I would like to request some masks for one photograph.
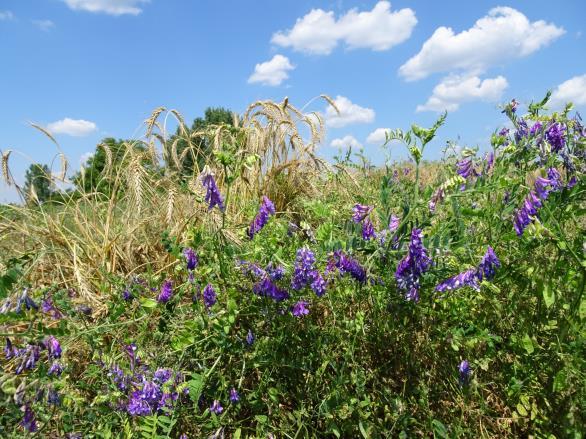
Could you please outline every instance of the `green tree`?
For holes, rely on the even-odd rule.
[[[234,117],[231,110],[221,107],[209,107],[205,110],[204,117],[195,118],[191,127],[184,134],[179,127],[175,134],[169,139],[169,149],[176,142],[177,155],[181,156],[189,144],[187,137],[190,137],[194,150],[187,152],[182,162],[182,166],[180,171],[181,175],[190,175],[194,173],[195,164],[200,170],[204,165],[207,157],[211,150],[211,140],[209,136],[201,135],[194,136],[193,133],[202,131],[211,126],[223,124],[233,126],[234,122]]]
[[[31,164],[25,174],[25,184],[24,186],[26,199],[27,203],[37,203],[35,202],[43,203],[50,199],[53,192],[51,188],[51,171],[47,165],[35,163],[36,164]]]
[[[85,192],[92,192],[97,191],[106,193],[110,181],[104,177],[103,171],[105,170],[109,160],[111,160],[111,165],[113,169],[124,159],[129,145],[133,145],[134,148],[144,150],[144,146],[140,146],[131,141],[111,138],[104,138],[96,148],[95,152],[87,161],[85,165],[85,169],[83,173],[80,172],[75,175],[73,181],[77,188]],[[106,148],[100,146],[105,144]]]

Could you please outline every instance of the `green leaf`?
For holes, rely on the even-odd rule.
[[[240,439],[241,435],[241,428],[238,428],[235,432],[233,436],[233,439]]]
[[[192,379],[188,381],[189,395],[191,399],[194,403],[198,403],[204,386],[204,376],[197,374],[192,374]]]
[[[359,421],[359,428],[362,435],[365,439],[369,439],[369,437],[370,437],[368,433],[364,427],[361,421]]]
[[[524,417],[528,415],[528,413],[523,404],[519,403],[518,403],[516,407],[518,412],[520,416]]]
[[[583,298],[579,306],[579,316],[581,320],[582,320],[586,319],[586,297],[584,300]]]
[[[525,334],[522,340],[521,341],[522,346],[528,354],[532,354],[534,351],[534,346],[532,341],[528,334]]]
[[[140,299],[140,305],[145,308],[155,308],[158,304],[158,302],[156,300],[148,298],[142,297]]]
[[[550,285],[549,284],[545,284],[543,290],[543,296],[546,307],[546,308],[550,308],[555,302],[555,294]]]

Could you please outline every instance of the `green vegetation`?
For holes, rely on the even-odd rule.
[[[508,108],[512,129],[495,132],[488,155],[467,148],[456,154],[449,144],[441,161],[429,163],[424,160],[436,134],[449,119],[442,116],[433,127],[391,131],[386,148],[407,147],[412,160],[375,169],[361,156],[353,163],[350,153],[328,164],[313,153],[324,133],[321,117],[304,115],[289,103],[256,102],[236,121],[224,109],[214,110],[187,129],[178,113],[157,109],[146,124],[146,140],[139,142],[108,141],[99,147],[84,174],[75,178],[78,189],[50,205],[4,206],[0,213],[3,236],[0,278],[0,331],[5,349],[0,358],[0,431],[3,437],[174,437],[341,437],[567,437],[582,438],[586,411],[586,262],[584,247],[586,130],[568,106],[562,113],[546,114],[547,98],[521,117]],[[167,117],[176,117],[181,126],[171,138],[165,138]]]

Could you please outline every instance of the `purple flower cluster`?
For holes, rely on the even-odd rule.
[[[197,255],[193,249],[188,247],[183,250],[183,256],[185,257],[187,270],[191,272],[192,271],[197,267],[198,263],[198,259]]]
[[[208,211],[211,211],[216,205],[223,212],[225,208],[223,198],[218,189],[214,178],[212,174],[206,174],[203,178],[202,183],[206,191],[205,200],[208,204]]]
[[[272,201],[267,197],[263,196],[260,208],[258,213],[249,227],[247,233],[250,239],[253,239],[256,234],[265,226],[268,221],[270,216],[275,214],[275,207]]]
[[[491,246],[489,246],[478,267],[467,270],[457,275],[445,280],[436,286],[436,291],[441,292],[456,290],[456,289],[464,287],[470,287],[477,291],[480,290],[479,282],[484,279],[491,280],[494,276],[496,272],[496,268],[500,267],[500,262]]]
[[[16,359],[18,363],[15,369],[15,373],[19,374],[26,370],[33,370],[40,359],[42,350],[47,349],[47,357],[49,361],[54,360],[61,357],[62,353],[62,349],[58,340],[53,336],[49,336],[46,340],[38,344],[29,343],[25,347],[20,349],[14,346],[9,338],[6,339],[6,343],[3,350],[6,360]],[[59,364],[60,369],[58,373],[54,362],[49,371],[52,374],[60,374],[62,369]]]
[[[306,301],[301,300],[294,304],[291,310],[292,315],[296,317],[301,317],[305,315],[309,314],[309,310],[307,307],[309,303]]]
[[[566,128],[563,124],[554,122],[547,129],[545,134],[545,138],[552,148],[552,152],[559,152],[565,145],[565,132]]]
[[[37,431],[38,428],[36,422],[35,416],[33,411],[30,405],[26,404],[22,409],[24,413],[23,418],[20,424],[27,431],[32,433]]]
[[[147,373],[143,374],[137,374],[129,380],[132,385],[132,390],[130,393],[126,407],[127,412],[132,416],[144,416],[153,414],[159,412],[165,408],[172,409],[179,398],[181,392],[179,385],[183,378],[181,374],[177,373],[172,381],[173,373],[170,369],[158,369],[154,374],[152,379],[147,378]]]
[[[217,301],[217,295],[214,289],[211,284],[207,284],[203,291],[203,299],[204,303],[207,308],[211,308]]]
[[[396,270],[395,275],[398,287],[405,292],[405,300],[412,301],[418,302],[419,298],[420,279],[421,275],[427,271],[431,265],[431,261],[422,242],[422,230],[415,228],[412,230],[408,253],[399,263]]]
[[[219,415],[223,412],[223,408],[218,400],[214,400],[211,406],[210,407],[210,412],[215,413],[213,414]]]
[[[36,311],[39,307],[35,301],[28,295],[28,289],[25,288],[15,301],[9,298],[5,300],[0,308],[0,314],[4,314],[11,311],[17,313],[21,313],[23,308],[23,307],[28,311],[32,309]]]
[[[290,296],[287,291],[279,287],[275,282],[283,278],[284,274],[284,268],[281,266],[275,266],[272,262],[267,265],[266,269],[262,269],[258,264],[245,261],[240,261],[239,264],[243,272],[246,274],[252,275],[257,281],[253,286],[253,292],[260,296],[269,297],[278,302],[286,299]]]
[[[64,316],[63,315],[55,306],[52,298],[50,296],[41,301],[41,308],[43,312],[44,313],[50,315],[53,319],[57,320],[62,318]]]
[[[473,176],[478,176],[478,174],[474,168],[472,158],[466,158],[456,163],[457,169],[457,174],[466,179],[467,179]]]
[[[322,276],[317,269],[314,268],[315,260],[315,255],[309,248],[302,248],[297,251],[295,267],[291,285],[294,290],[300,290],[309,284],[312,289],[319,298],[325,293],[326,284]]]
[[[369,217],[370,213],[372,212],[373,208],[372,206],[362,205],[357,203],[353,208],[353,214],[352,218],[355,223],[362,223],[362,236],[364,240],[374,239],[376,235],[373,224]]]
[[[249,329],[246,338],[246,343],[250,346],[254,345],[255,337],[253,333],[252,330]]]
[[[459,382],[461,386],[467,385],[469,382],[471,374],[471,369],[468,361],[467,360],[463,360],[459,365],[458,369],[459,375]]]
[[[349,274],[354,279],[361,283],[365,283],[367,279],[366,271],[357,260],[353,259],[341,250],[336,250],[330,259],[326,271],[329,273],[336,269],[338,270],[341,275]]]
[[[166,280],[162,285],[160,293],[157,298],[158,303],[166,303],[171,299],[173,292],[172,283],[170,280]]]
[[[517,235],[521,237],[525,229],[534,220],[538,213],[538,209],[542,206],[542,202],[546,200],[550,192],[558,190],[562,188],[561,178],[559,172],[554,168],[550,168],[548,171],[548,178],[544,178],[540,176],[535,180],[534,188],[525,199],[522,207],[516,211],[514,221],[514,228]]]

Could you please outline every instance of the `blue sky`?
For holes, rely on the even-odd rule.
[[[16,151],[11,157],[14,176],[20,183],[30,162],[50,163],[57,151],[49,140],[28,125],[31,121],[52,130],[75,170],[102,137],[133,138],[141,135],[141,122],[158,106],[177,109],[189,120],[201,115],[207,106],[224,106],[240,113],[256,99],[282,100],[286,96],[299,107],[323,92],[338,100],[343,115],[328,114],[325,103],[317,101],[307,109],[320,111],[328,117],[328,134],[318,153],[328,158],[337,152],[336,145],[359,144],[376,164],[384,160],[380,139],[385,129],[431,124],[443,108],[449,111],[447,123],[426,153],[428,159],[438,158],[446,140],[453,139],[462,145],[488,148],[489,135],[505,122],[498,105],[514,97],[523,104],[541,98],[547,89],[554,90],[555,106],[570,98],[579,110],[586,110],[586,40],[584,20],[586,9],[585,1],[431,1],[304,1],[236,0],[210,1],[162,0],[0,0],[0,149]],[[1,184],[0,202],[15,200],[15,193]],[[393,157],[405,157],[402,150],[395,151]]]

